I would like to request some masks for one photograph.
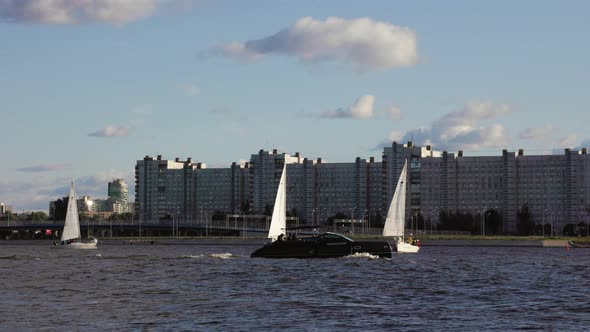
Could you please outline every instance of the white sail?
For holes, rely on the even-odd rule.
[[[73,179],[71,182],[66,215],[64,226],[61,237],[61,241],[65,241],[75,239],[81,239],[78,211],[74,186]]]
[[[285,233],[286,223],[286,163],[283,168],[275,200],[268,236],[273,241],[277,240],[279,235]]]
[[[405,161],[401,172],[398,181],[387,215],[383,232],[383,236],[404,237],[405,218],[406,200],[406,190],[407,168],[407,161]]]

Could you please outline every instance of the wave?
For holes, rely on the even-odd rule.
[[[345,258],[362,258],[373,259],[377,259],[381,258],[379,256],[370,254],[370,253],[365,252],[357,253],[359,252],[345,256]]]
[[[235,257],[230,253],[212,253],[214,254],[209,254],[209,257],[223,259],[229,259]]]
[[[189,255],[183,255],[178,258],[183,259],[198,259],[207,257],[211,258],[226,259],[234,258],[234,255],[230,253],[209,253],[211,254]]]
[[[202,255],[184,255],[179,258],[183,259],[189,259],[202,258],[205,256],[201,254]]]

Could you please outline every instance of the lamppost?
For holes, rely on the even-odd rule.
[[[483,228],[484,235],[485,237],[486,233],[487,218],[492,212],[493,211],[488,211],[484,213]]]
[[[554,214],[550,213],[550,224],[551,230],[550,228],[551,236],[552,238],[553,236],[553,215]]]
[[[544,238],[545,236],[545,212],[549,211],[546,209],[544,210],[543,211],[543,227],[541,229],[541,234]]]
[[[139,229],[139,235],[141,238],[142,234],[142,224],[143,214],[140,213],[139,220],[138,219]]]
[[[436,214],[436,216],[439,216],[439,213],[435,210],[433,209],[431,212],[430,230],[431,231],[430,233],[432,236],[433,232],[433,224],[432,220]],[[438,224],[438,219],[437,222]]]
[[[316,220],[315,216],[316,218],[317,212],[317,208],[313,208],[312,211],[312,223],[310,224],[315,225],[317,224]]]
[[[209,211],[205,211],[205,232],[206,230],[205,234],[207,238],[209,235]]]
[[[411,225],[410,229],[414,232],[415,232],[415,235],[417,235],[417,218],[413,218],[418,216],[418,212],[416,212],[412,214],[411,221]]]
[[[364,227],[366,230],[367,235],[369,232],[370,216],[370,211],[367,209],[365,209],[365,213],[367,216],[367,223],[365,223],[365,227]],[[363,232],[363,236],[364,234],[366,232]]]
[[[354,211],[356,208],[356,206],[355,206],[351,208],[351,217],[352,231],[352,235],[354,235]]]
[[[476,212],[476,217],[475,215],[476,221],[479,221],[480,231],[480,236],[483,236],[483,228],[481,212],[482,211],[478,210]]]

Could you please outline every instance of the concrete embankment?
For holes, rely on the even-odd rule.
[[[457,246],[490,247],[566,247],[568,243],[568,240],[495,240],[491,239],[481,240],[468,239],[470,240],[452,239],[443,239],[439,240],[433,239],[425,239],[420,241],[422,246]]]
[[[181,239],[163,238],[141,239],[99,239],[98,245],[104,245],[254,245],[259,246],[268,242],[268,239],[260,238],[203,238]],[[54,242],[54,240],[36,240],[25,239],[21,240],[0,240],[0,245],[42,245],[51,246]]]
[[[141,239],[99,239],[99,245],[244,245],[261,246],[269,241],[265,238],[203,238],[181,239],[163,238]],[[483,240],[471,239],[423,239],[420,245],[426,247],[437,246],[476,247],[559,247],[574,246],[566,240],[501,240],[487,239]],[[0,240],[0,245],[52,245],[53,240]]]

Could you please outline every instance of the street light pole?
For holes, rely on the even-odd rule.
[[[547,210],[548,209],[544,209],[542,215],[542,237],[544,237],[545,219],[545,213]]]
[[[352,209],[351,207],[351,217],[352,231],[353,236],[354,234],[354,211],[356,208],[356,207],[355,205]]]
[[[411,217],[411,225],[410,227],[411,231],[415,233],[414,235],[417,236],[417,218],[414,218],[418,216],[418,215],[417,211],[416,213],[413,213]]]
[[[363,226],[364,231],[363,232],[363,236],[366,232],[368,234],[369,229],[368,228],[368,221],[367,223],[363,223],[364,228]],[[370,214],[368,209],[365,209],[365,214],[368,218],[369,220],[370,218]]]

